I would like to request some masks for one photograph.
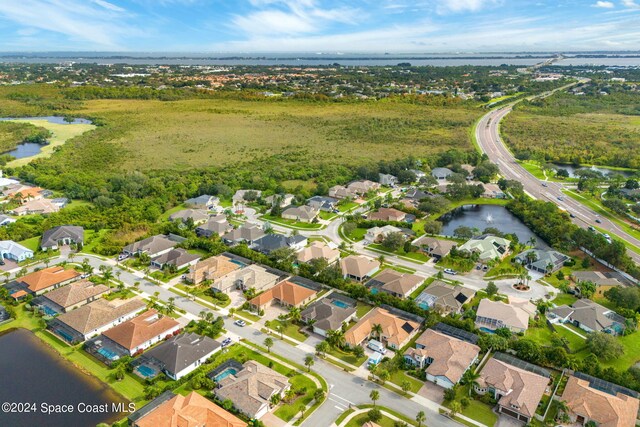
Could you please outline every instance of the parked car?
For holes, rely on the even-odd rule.
[[[224,347],[231,344],[232,343],[232,339],[228,337],[221,342],[221,346]]]
[[[239,319],[235,321],[234,324],[240,327],[242,327],[246,326],[246,322],[243,320]]]
[[[544,182],[542,184],[543,187],[548,187],[548,184]]]
[[[457,271],[453,270],[454,269],[445,268],[443,271],[448,274],[455,275],[457,274]]]

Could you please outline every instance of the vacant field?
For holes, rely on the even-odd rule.
[[[465,107],[432,107],[401,102],[373,101],[358,103],[311,103],[293,100],[276,102],[206,99],[192,99],[167,102],[148,100],[94,100],[84,102],[80,109],[64,113],[96,119],[104,125],[66,144],[61,156],[77,167],[95,168],[97,163],[119,169],[180,169],[221,165],[266,158],[274,155],[303,154],[310,163],[321,163],[329,160],[335,163],[352,165],[368,160],[392,159],[410,155],[421,156],[451,148],[471,149],[472,145],[467,130],[481,112]]]

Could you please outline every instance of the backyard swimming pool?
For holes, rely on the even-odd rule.
[[[346,303],[338,300],[334,300],[333,299],[332,304],[338,307],[346,309],[347,308],[349,308],[349,304]]]
[[[230,375],[235,375],[237,374],[237,370],[233,368],[227,368],[219,374],[215,376],[215,381],[218,382]]]

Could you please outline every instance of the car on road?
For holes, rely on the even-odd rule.
[[[458,272],[454,270],[449,268],[445,268],[443,271],[448,274],[452,275],[456,275],[457,273]]]
[[[239,319],[235,321],[234,324],[240,327],[242,327],[246,326],[246,322],[243,320]]]
[[[570,218],[576,218],[576,217],[573,213],[569,213]]]
[[[601,220],[597,218],[596,220],[595,218],[595,222],[599,224],[603,223],[602,222]]]
[[[228,337],[221,342],[221,346],[224,347],[231,344],[232,343],[232,339]]]
[[[588,229],[589,231],[594,232],[596,231],[594,227],[593,226],[589,226]]]
[[[563,196],[559,196],[556,198],[560,201],[564,201],[564,197]]]
[[[543,187],[548,187],[548,184],[544,182],[542,184]]]

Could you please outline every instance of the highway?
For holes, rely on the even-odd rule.
[[[499,125],[501,120],[512,111],[513,104],[509,105],[489,112],[479,120],[475,132],[478,144],[484,153],[486,153],[491,161],[498,165],[501,173],[506,179],[519,181],[523,184],[525,192],[535,199],[550,201],[574,215],[573,222],[583,228],[593,225],[605,230],[613,237],[613,235],[640,248],[640,240],[627,233],[617,225],[605,217],[600,216],[588,207],[573,199],[562,192],[564,187],[562,183],[547,181],[541,181],[532,175],[518,163],[501,138],[499,132]],[[635,262],[640,262],[640,254],[628,250],[629,255],[633,258]],[[596,223],[596,219],[600,219],[601,223]]]

